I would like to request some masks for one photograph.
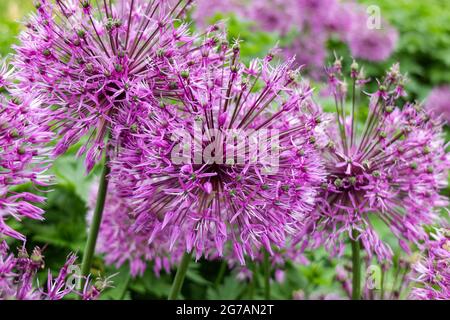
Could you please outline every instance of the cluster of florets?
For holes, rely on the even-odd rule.
[[[194,47],[194,37],[189,36],[187,24],[182,24],[175,29],[174,23],[184,11],[190,1],[181,0],[172,6],[167,0],[149,1],[140,0],[132,1],[106,2],[99,6],[97,1],[59,0],[40,0],[36,2],[37,13],[29,18],[26,30],[20,34],[20,45],[15,46],[16,53],[13,59],[13,63],[17,70],[15,76],[20,82],[18,87],[24,92],[34,92],[41,97],[42,108],[47,110],[47,122],[60,136],[53,153],[58,156],[83,137],[87,136],[84,146],[79,150],[79,154],[86,154],[86,164],[88,172],[101,157],[108,136],[115,133],[119,117],[135,117],[139,110],[158,103],[160,97],[173,97],[171,75],[168,71],[170,65],[178,62],[198,64],[205,58],[202,54],[202,49],[207,43]]]
[[[285,48],[286,57],[296,55],[297,63],[305,66],[315,74],[324,64],[327,54],[326,46],[329,39],[337,37],[348,45],[354,57],[375,61],[384,60],[389,57],[395,48],[398,37],[398,32],[385,21],[375,15],[372,17],[368,15],[366,8],[351,1],[325,0],[264,0],[241,2],[232,0],[222,1],[199,0],[193,15],[194,20],[201,25],[204,25],[206,20],[219,13],[233,13],[256,22],[258,28],[271,32],[277,32],[289,39],[295,38]]]
[[[313,209],[316,196],[324,174],[315,145],[314,128],[320,120],[318,114],[304,110],[303,102],[312,91],[298,83],[296,72],[289,69],[290,62],[273,68],[270,63],[272,55],[261,61],[253,61],[247,68],[239,61],[239,45],[233,45],[229,55],[225,56],[227,44],[223,43],[223,65],[206,62],[195,72],[174,66],[172,73],[179,75],[176,85],[181,102],[163,101],[133,124],[135,131],[126,134],[127,138],[122,140],[121,151],[113,163],[111,176],[124,196],[131,198],[139,221],[147,216],[154,222],[151,234],[168,233],[172,243],[178,242],[189,251],[195,250],[197,258],[211,251],[211,246],[222,257],[225,244],[229,242],[241,264],[245,263],[244,255],[255,256],[262,246],[271,252],[271,246],[284,246],[286,235],[295,233],[304,214]]]
[[[77,284],[81,279],[80,275],[76,273],[78,269],[75,263],[77,257],[71,253],[64,265],[59,271],[55,278],[49,269],[46,285],[40,286],[37,279],[37,274],[45,265],[41,248],[35,247],[30,255],[24,246],[20,248],[17,255],[10,253],[9,248],[6,242],[2,241],[0,245],[0,300],[60,300],[72,294],[79,296],[84,300],[89,300],[97,298],[103,289],[108,285],[108,281],[98,281],[94,284],[87,280],[85,287],[81,291],[77,291]]]
[[[424,251],[423,255],[413,266],[413,274],[412,279],[415,283],[415,286],[412,291],[410,297],[414,299],[425,300],[450,300],[450,239],[449,229],[435,229],[423,247]]]
[[[51,140],[52,134],[45,125],[41,125],[39,113],[40,100],[32,95],[18,94],[14,89],[10,87],[11,83],[8,78],[12,71],[5,66],[1,66],[3,71],[0,79],[3,79],[0,89],[8,91],[9,97],[0,96],[0,150],[1,154],[0,161],[0,234],[24,240],[24,236],[5,224],[8,218],[19,220],[26,218],[43,220],[43,210],[35,205],[44,201],[43,197],[27,192],[18,191],[17,186],[27,183],[32,183],[36,186],[46,186],[49,182],[49,177],[45,173],[48,168],[49,163],[46,157],[48,151],[45,145]]]
[[[400,247],[409,252],[408,243],[419,243],[427,238],[423,226],[435,222],[438,218],[436,207],[446,206],[446,198],[438,193],[446,186],[449,160],[445,150],[441,123],[433,119],[419,105],[407,103],[399,106],[399,97],[404,96],[403,79],[396,65],[388,72],[375,93],[370,94],[369,111],[363,128],[358,128],[356,117],[358,109],[356,102],[357,92],[365,82],[361,79],[357,64],[353,64],[351,74],[354,92],[350,111],[346,106],[347,85],[342,77],[341,64],[339,59],[328,71],[331,92],[336,102],[336,125],[332,124],[324,131],[323,144],[323,156],[328,174],[327,182],[322,186],[323,190],[318,203],[318,209],[308,217],[303,234],[311,240],[313,246],[323,242],[332,253],[342,254],[344,247],[344,240],[350,237],[355,240],[360,240],[370,257],[374,252],[380,260],[389,260],[393,254],[391,248],[380,239],[374,227],[376,220],[385,224],[399,241]]]
[[[107,196],[96,248],[97,252],[105,255],[105,262],[118,268],[125,263],[128,263],[130,267],[130,273],[133,277],[138,276],[142,276],[147,268],[147,264],[153,262],[153,271],[158,277],[163,269],[167,273],[171,272],[172,267],[178,265],[186,249],[181,246],[176,246],[172,251],[170,245],[170,239],[168,234],[158,234],[154,240],[149,244],[149,238],[151,237],[152,223],[157,222],[156,218],[141,219],[137,222],[137,215],[131,204],[129,199],[120,196],[112,183],[110,183]],[[92,215],[95,206],[97,191],[91,193],[91,197],[89,205],[90,211],[88,218]]]

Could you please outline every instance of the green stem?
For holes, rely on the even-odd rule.
[[[264,296],[266,300],[270,300],[270,295],[271,297],[270,290],[270,258],[269,254],[266,249],[266,251],[264,253],[264,279],[265,281]]]
[[[125,297],[128,290],[128,287],[131,280],[131,274],[132,273],[128,272],[125,280],[123,285],[123,289],[120,295],[119,300],[123,300]]]
[[[192,252],[188,253],[185,253],[183,257],[174,279],[170,293],[168,297],[168,300],[176,300],[181,290],[185,277],[189,264],[191,260]]]
[[[86,280],[86,278],[90,273],[93,257],[95,252],[95,248],[98,234],[102,218],[105,201],[108,187],[108,176],[110,171],[109,164],[109,159],[108,155],[106,155],[98,189],[97,199],[96,206],[92,220],[86,245],[83,256],[82,262],[82,266],[81,270],[83,278],[81,280],[81,290],[83,290]]]
[[[228,261],[224,260],[221,263],[221,264],[217,277],[215,281],[215,287],[218,287],[222,281],[224,277],[227,267],[227,262]]]
[[[249,295],[249,299],[252,300],[254,299],[255,291],[258,286],[258,277],[257,268],[254,262],[253,261],[249,261],[248,264],[251,270],[252,274],[251,281],[250,279],[249,286],[249,291],[248,289]]]
[[[352,256],[352,300],[359,300],[361,297],[361,268],[360,249],[360,245],[358,240],[352,240],[351,238]],[[354,229],[353,234],[353,239],[357,239],[357,233]]]

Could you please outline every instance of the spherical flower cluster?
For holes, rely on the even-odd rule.
[[[47,112],[47,122],[62,138],[58,140],[53,155],[60,155],[83,137],[87,138],[78,154],[86,154],[86,165],[88,172],[100,158],[105,147],[105,141],[115,128],[118,115],[132,117],[140,107],[156,103],[162,97],[174,97],[169,79],[171,75],[167,73],[169,65],[175,61],[187,61],[186,55],[196,52],[201,60],[200,48],[192,46],[193,38],[187,34],[188,25],[182,24],[175,29],[174,23],[186,9],[191,0],[178,0],[173,5],[164,0],[150,1],[139,0],[129,1],[118,1],[66,0],[38,0],[36,3],[37,13],[29,18],[26,30],[19,36],[20,44],[14,48],[16,52],[13,62],[17,70],[15,75],[20,82],[19,86],[23,92],[34,92],[42,97],[42,106]]]
[[[436,116],[439,116],[448,123],[450,123],[450,86],[449,85],[445,86],[440,86],[433,89],[430,93],[425,102],[425,107],[432,113]]]
[[[229,243],[241,264],[245,264],[245,254],[253,258],[262,246],[272,253],[272,245],[283,247],[287,235],[295,233],[304,214],[313,209],[319,187],[323,180],[324,173],[318,153],[315,149],[314,128],[320,120],[319,114],[313,110],[304,110],[303,102],[312,91],[297,81],[297,76],[288,63],[274,67],[270,65],[271,55],[262,61],[256,60],[246,67],[239,61],[239,47],[236,43],[220,65],[207,61],[193,72],[188,67],[182,69],[175,65],[171,73],[180,75],[176,84],[181,102],[163,101],[146,116],[139,117],[133,125],[134,131],[129,131],[121,141],[121,150],[112,164],[111,178],[117,185],[122,196],[131,197],[138,220],[150,218],[153,222],[150,243],[159,233],[169,233],[171,248],[177,243],[189,251],[195,251],[195,256],[223,255],[225,244]]]
[[[414,275],[412,278],[416,285],[413,289],[410,296],[412,299],[427,300],[450,300],[450,235],[448,229],[443,229],[441,230],[435,230],[430,239],[425,244],[425,254],[413,267],[414,271]]]
[[[133,277],[144,274],[148,262],[153,262],[153,270],[158,277],[162,269],[169,274],[172,268],[178,264],[186,249],[178,245],[171,253],[169,249],[170,243],[169,234],[159,234],[149,245],[148,241],[151,237],[152,223],[150,219],[141,219],[137,221],[137,216],[129,200],[120,196],[112,183],[110,184],[108,190],[106,201],[96,247],[97,252],[105,255],[105,262],[118,268],[128,261],[130,268],[130,273]],[[91,194],[90,204],[89,202],[90,211],[88,218],[92,215],[95,205],[97,193],[96,189]]]
[[[84,300],[96,299],[108,283],[99,281],[94,286],[88,281],[82,292],[77,292],[76,287],[79,277],[73,273],[77,257],[73,254],[69,255],[65,264],[59,271],[55,278],[49,270],[46,285],[41,287],[37,281],[37,274],[44,266],[44,257],[40,248],[36,247],[30,255],[24,247],[19,250],[17,256],[9,252],[9,248],[4,240],[0,244],[0,300],[60,300],[72,293],[79,295]]]
[[[45,145],[53,138],[47,127],[40,124],[40,114],[39,110],[40,100],[29,94],[16,94],[15,90],[7,86],[2,89],[9,91],[9,98],[0,96],[0,150],[1,154],[0,161],[0,235],[9,236],[25,241],[24,236],[7,225],[7,218],[19,220],[26,218],[42,220],[43,210],[34,205],[43,202],[45,198],[31,193],[18,191],[17,186],[27,183],[32,183],[36,186],[46,186],[49,182],[49,176],[45,174],[49,166],[46,156],[48,151]],[[5,71],[9,69],[2,67]]]
[[[437,221],[436,207],[446,207],[447,199],[439,194],[440,190],[446,186],[449,163],[449,157],[445,150],[441,124],[416,105],[408,103],[399,107],[399,98],[404,95],[403,84],[404,79],[396,65],[389,71],[375,93],[370,94],[369,111],[363,128],[358,128],[356,119],[358,108],[356,101],[358,87],[365,82],[361,79],[357,64],[353,63],[351,72],[354,93],[350,112],[346,106],[346,84],[342,78],[341,63],[338,59],[328,71],[330,86],[336,102],[336,125],[331,125],[324,133],[323,155],[328,173],[327,183],[323,184],[323,192],[318,202],[318,209],[308,216],[305,229],[301,235],[307,237],[313,246],[324,243],[331,252],[338,254],[343,252],[345,239],[350,238],[361,242],[369,257],[374,253],[381,260],[389,260],[392,256],[392,250],[378,235],[374,227],[375,223],[383,222],[398,239],[400,247],[409,252],[408,242],[417,244],[427,237],[422,225]]]

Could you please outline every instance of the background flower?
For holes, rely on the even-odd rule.
[[[448,123],[450,122],[450,103],[449,105],[450,97],[450,86],[441,86],[433,89],[430,93],[425,102],[425,105],[428,110],[436,116],[440,117]]]

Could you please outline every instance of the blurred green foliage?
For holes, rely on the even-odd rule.
[[[23,17],[25,13],[29,12],[32,8],[32,0],[1,0],[0,3],[0,56],[5,56],[11,52],[11,45],[16,42],[16,35],[19,33],[21,26],[19,22]]]

